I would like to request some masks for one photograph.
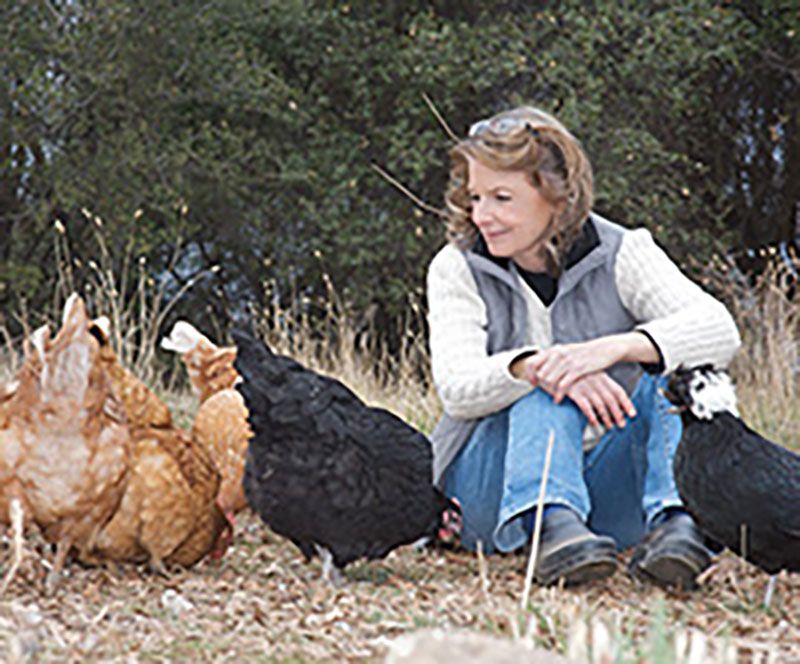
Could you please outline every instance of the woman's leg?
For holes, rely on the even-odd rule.
[[[581,583],[605,577],[614,572],[617,566],[613,540],[595,535],[585,526],[585,517],[590,511],[589,496],[583,477],[582,434],[586,419],[571,402],[556,405],[547,393],[536,389],[506,409],[483,420],[445,474],[445,492],[461,501],[463,523],[462,542],[472,549],[480,539],[486,552],[511,551],[526,545],[529,541],[550,431],[554,434],[555,440],[544,502],[548,507],[544,515],[536,577],[543,584],[554,583],[563,578],[566,584]]]
[[[681,433],[680,417],[667,411],[669,404],[659,391],[664,379],[646,374],[640,380],[631,398],[638,414],[623,428],[614,427],[605,433],[598,444],[586,454],[584,469],[592,506],[588,525],[596,532],[614,537],[620,549],[636,544],[643,536],[649,523],[657,513],[668,508],[681,506],[681,502],[673,478],[672,461]]]
[[[530,512],[537,502],[542,469],[550,430],[555,432],[555,441],[544,504],[559,504],[570,507],[584,520],[590,509],[588,493],[582,475],[582,433],[586,419],[572,403],[554,404],[551,396],[542,390],[534,390],[507,408],[483,419],[445,473],[444,488],[447,495],[458,499],[461,505],[464,524],[462,543],[473,550],[478,539],[482,540],[484,551],[511,551],[527,544],[530,536]]]
[[[470,550],[475,550],[479,540],[486,554],[495,552],[492,536],[496,526],[502,487],[507,443],[507,411],[501,411],[482,420],[445,472],[443,487],[446,495],[459,501],[462,513],[461,543]]]
[[[508,431],[502,491],[494,539],[495,546],[502,551],[510,551],[527,544],[530,536],[530,515],[538,500],[543,468],[550,432],[554,433],[554,445],[544,500],[547,505],[562,505],[570,508],[585,522],[591,508],[588,490],[583,475],[583,433],[587,419],[571,401],[555,404],[551,396],[543,390],[536,389],[510,406],[508,410]]]
[[[592,530],[612,536],[620,549],[639,543],[631,559],[631,572],[660,584],[691,588],[698,573],[710,564],[710,555],[688,514],[682,511],[682,505],[674,480],[672,463],[682,430],[679,416],[667,412],[668,404],[658,389],[664,385],[664,378],[644,375],[631,398],[638,414],[624,429],[615,428],[608,431],[597,446],[586,455],[586,476],[593,508],[589,523]]]

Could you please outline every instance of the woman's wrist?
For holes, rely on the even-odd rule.
[[[530,350],[522,353],[513,359],[509,366],[509,371],[513,377],[519,380],[528,380],[528,377],[526,369],[526,360],[537,352],[534,350]]]
[[[646,364],[656,364],[661,358],[658,350],[647,335],[635,331],[631,331],[602,338],[600,339],[609,345],[608,353],[613,359],[612,364],[619,362],[636,362]]]

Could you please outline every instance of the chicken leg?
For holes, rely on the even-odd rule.
[[[769,609],[774,592],[776,583],[777,575],[773,574],[774,575],[770,575],[763,602],[763,609]]]
[[[11,566],[7,572],[0,587],[0,595],[4,594],[6,590],[17,571],[22,561],[24,540],[23,538],[24,518],[22,504],[19,498],[12,499],[9,507],[12,535],[13,558]]]
[[[66,561],[67,555],[72,547],[72,539],[68,537],[57,542],[56,551],[54,562],[45,579],[45,594],[49,596],[53,595],[61,579],[62,572]]]
[[[321,577],[323,581],[327,582],[334,587],[340,587],[344,580],[342,573],[335,565],[333,561],[333,555],[331,551],[326,548],[316,544],[315,545],[316,550],[322,561],[323,565]]]

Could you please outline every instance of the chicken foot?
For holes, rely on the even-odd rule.
[[[59,541],[56,548],[56,553],[53,565],[46,576],[45,583],[45,594],[49,596],[54,593],[60,581],[66,558],[72,546],[72,542],[71,538],[66,538]]]
[[[148,563],[148,566],[151,572],[152,573],[167,579],[170,578],[170,574],[167,569],[162,559],[157,557],[151,557]]]
[[[335,587],[341,586],[344,580],[342,573],[334,564],[333,559],[333,555],[331,551],[319,545],[315,544],[316,550],[322,561],[323,565],[321,578]]]
[[[13,557],[11,566],[7,572],[0,587],[0,595],[4,594],[10,583],[17,571],[22,561],[24,550],[24,540],[23,536],[24,528],[24,515],[21,501],[17,498],[13,498],[10,503],[9,508],[12,536]]]
[[[763,602],[763,609],[769,609],[774,593],[777,581],[782,572],[777,573],[769,576],[769,578]]]

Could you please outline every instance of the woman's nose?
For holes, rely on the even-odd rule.
[[[491,207],[484,201],[477,201],[472,203],[472,220],[476,225],[480,226],[491,221]]]

